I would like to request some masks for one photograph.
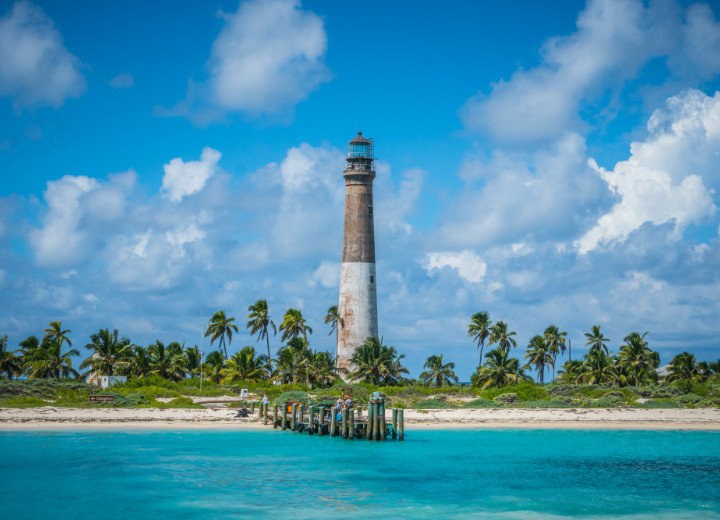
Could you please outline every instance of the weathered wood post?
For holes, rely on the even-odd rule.
[[[343,439],[347,439],[348,437],[348,410],[349,409],[346,408],[342,409],[342,430],[341,435]]]
[[[251,404],[251,414],[254,414],[255,410],[255,401],[252,401]]]
[[[380,437],[382,441],[386,440],[387,436],[386,428],[385,405],[385,398],[383,397],[380,405],[381,409],[380,420]]]
[[[380,440],[380,419],[381,421],[380,414],[380,403],[376,403],[376,414],[373,423],[373,434],[372,436],[373,440]]]
[[[287,428],[287,404],[283,402],[282,407],[282,429],[284,432]]]
[[[350,407],[349,412],[349,436],[350,440],[354,440],[355,438],[355,430],[354,413],[354,409]]]
[[[278,425],[278,405],[274,403],[273,408],[273,429],[277,429]]]
[[[292,407],[291,418],[291,431],[296,431],[297,425],[297,409],[298,405],[293,403]]]
[[[325,413],[325,407],[320,407],[319,409],[318,422],[318,432],[319,436],[324,436]]]
[[[368,401],[367,421],[366,432],[365,431],[366,436],[366,440],[372,440],[372,429],[374,410],[374,405],[372,400]]]
[[[405,440],[404,439],[404,409],[399,409],[398,414],[399,412],[399,416],[398,419],[399,421],[398,438],[401,441]]]
[[[331,417],[330,436],[333,437],[337,436],[337,410],[334,406],[331,410]]]
[[[303,404],[302,403],[298,405],[299,414],[298,412],[298,425],[300,425],[303,423],[304,417],[304,412],[305,408]]]
[[[258,419],[259,421],[262,417],[264,406],[262,403],[259,403],[258,412]]]
[[[315,406],[310,406],[309,409],[308,429],[308,433],[309,435],[313,435],[314,426],[314,422]]]
[[[393,408],[392,413],[392,439],[396,439],[397,437],[398,415],[398,410],[397,408]]]
[[[268,419],[268,408],[269,404],[263,404],[264,411],[263,412],[263,424],[266,425],[267,425]]]

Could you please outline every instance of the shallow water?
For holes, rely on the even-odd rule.
[[[522,519],[615,518],[720,519],[720,432],[533,430],[443,430],[409,431],[404,442],[347,441],[276,431],[161,431],[0,432],[0,509],[4,518],[24,517],[157,519],[266,518],[340,518],[361,515],[365,518],[518,518]]]

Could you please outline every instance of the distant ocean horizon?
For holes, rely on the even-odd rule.
[[[0,502],[4,518],[121,518],[125,519],[300,518],[413,518],[626,519],[659,518],[675,519],[720,518],[720,432],[571,430],[409,430],[405,442],[353,441],[275,431],[146,430],[27,432],[0,432]]]

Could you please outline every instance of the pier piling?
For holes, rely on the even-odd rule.
[[[287,406],[286,404],[282,404],[282,429],[284,432],[287,428]]]
[[[274,403],[273,408],[273,429],[277,429],[278,425],[278,405]]]
[[[354,440],[355,438],[355,430],[354,413],[354,409],[350,407],[349,412],[349,436],[350,440]]]
[[[341,435],[343,439],[347,439],[348,437],[348,410],[349,409],[345,408],[342,411],[342,433]]]
[[[337,434],[337,410],[334,406],[331,410],[331,415],[332,415],[331,419],[330,432],[330,437],[335,437]]]
[[[298,405],[293,403],[292,407],[291,416],[291,431],[296,431],[297,427],[297,411]]]
[[[404,410],[399,408],[398,413],[399,417],[398,418],[399,422],[398,437],[399,442],[404,440]]]
[[[397,438],[398,416],[398,409],[394,408],[392,411],[392,439],[396,439]]]

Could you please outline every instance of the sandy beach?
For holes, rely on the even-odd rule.
[[[406,430],[419,429],[477,428],[574,429],[642,429],[665,430],[720,430],[720,409],[473,409],[409,410],[405,411]],[[15,409],[5,408],[0,410],[0,430],[113,429],[268,429],[272,427],[262,425],[257,417],[235,418],[235,410],[223,407],[200,409],[108,408],[63,408],[49,406],[35,408]]]

